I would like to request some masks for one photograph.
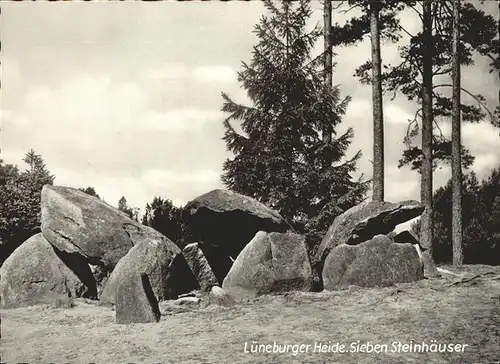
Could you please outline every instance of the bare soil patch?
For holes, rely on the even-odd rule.
[[[58,363],[274,363],[385,363],[494,363],[500,360],[500,267],[482,266],[466,266],[459,268],[446,266],[445,269],[458,275],[444,274],[442,278],[378,289],[364,289],[353,287],[347,291],[314,293],[289,293],[277,296],[265,296],[231,307],[225,308],[209,305],[204,300],[198,305],[175,306],[170,302],[159,304],[163,315],[159,324],[119,325],[115,323],[115,313],[111,307],[100,306],[91,301],[77,299],[73,308],[56,308],[51,305],[42,305],[16,309],[2,310],[2,337],[0,341],[1,362]],[[468,344],[461,353],[414,353],[391,352],[393,342],[410,343],[431,343],[431,339],[441,343]],[[359,340],[360,343],[387,344],[389,351],[380,353],[313,353],[315,342],[350,344]],[[254,341],[260,344],[311,344],[307,353],[244,353],[245,341],[248,347]]]

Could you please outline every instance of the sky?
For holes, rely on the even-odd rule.
[[[120,197],[125,196],[130,206],[142,208],[156,196],[170,199],[179,206],[210,190],[223,187],[220,177],[224,160],[231,156],[221,138],[224,134],[221,92],[226,92],[237,102],[249,102],[236,79],[242,61],[250,62],[252,47],[258,42],[252,28],[266,11],[261,2],[169,2],[6,2],[2,4],[1,23],[2,46],[1,59],[1,158],[7,163],[22,165],[22,157],[31,149],[42,155],[48,168],[56,177],[54,184],[75,187],[93,186],[103,199],[116,206]],[[369,38],[357,46],[336,49],[334,83],[340,86],[341,94],[353,97],[338,132],[353,126],[355,135],[348,155],[363,151],[358,173],[370,178],[372,173],[372,118],[371,87],[361,85],[353,75],[355,67],[370,57]],[[386,173],[385,177],[386,201],[419,199],[419,175],[408,168],[399,169],[397,165],[404,147],[402,141],[408,120],[412,117],[417,107],[399,96],[394,100],[387,98],[384,104]],[[463,126],[463,142],[477,158],[473,169],[481,179],[500,163],[500,133],[487,122]],[[500,80],[497,74],[490,74],[487,60],[477,59],[475,65],[462,70],[462,85],[474,92],[483,94],[494,108],[497,101]],[[382,49],[383,63],[398,62],[397,45],[383,43]],[[402,16],[402,23],[411,33],[419,30],[416,15],[406,11]],[[313,0],[311,25],[322,22],[322,3]],[[449,167],[435,172],[435,189],[449,179]],[[334,21],[342,23],[355,13],[334,12]],[[494,16],[499,17],[496,5],[492,2],[488,8]],[[444,133],[450,133],[449,125],[443,125]]]

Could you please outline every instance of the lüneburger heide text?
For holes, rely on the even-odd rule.
[[[310,354],[329,353],[336,354],[359,353],[455,353],[464,352],[469,345],[464,343],[447,343],[431,340],[416,342],[412,341],[406,342],[377,343],[355,341],[348,343],[344,343],[328,341],[319,341],[307,344],[303,343],[289,344],[282,344],[275,341],[272,343],[260,343],[256,341],[245,342],[243,352],[250,354],[262,353],[267,354],[283,354],[290,353],[294,356],[302,354]]]

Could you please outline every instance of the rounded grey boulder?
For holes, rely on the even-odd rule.
[[[325,290],[333,290],[346,289],[352,285],[363,287],[383,287],[392,285],[396,283],[408,283],[423,279],[423,266],[418,253],[412,244],[395,243],[385,235],[377,235],[372,239],[357,245],[342,244],[332,249],[325,262],[322,276]]]
[[[355,245],[371,239],[375,236],[381,234],[388,234],[398,225],[421,215],[425,209],[419,202],[410,200],[395,203],[389,202],[370,201],[357,205],[346,211],[335,219],[324,237],[314,257],[313,263],[319,274],[321,273],[323,264],[332,249],[342,244]]]
[[[236,299],[243,299],[265,294],[292,291],[311,291],[313,282],[312,270],[307,253],[304,236],[292,233],[267,233],[262,231],[257,233],[251,241],[238,256],[228,274],[224,280],[222,288]]]
[[[96,292],[95,280],[90,287],[85,286],[75,273],[61,260],[47,240],[40,233],[35,235],[22,244],[9,256],[0,269],[0,295],[3,308],[13,308],[43,303],[47,304],[60,297],[81,297]],[[86,266],[88,276],[92,277],[90,268]],[[80,271],[85,271],[85,265],[79,267]]]
[[[166,299],[176,298],[179,293],[184,293],[196,288],[197,283],[184,259],[179,248],[166,237],[159,237],[155,239],[146,238],[136,245],[119,261],[106,283],[100,299],[101,303],[116,303],[115,295],[118,284],[132,274],[139,275],[143,274],[147,275],[149,282],[158,301],[162,301]],[[182,285],[188,285],[183,288]]]

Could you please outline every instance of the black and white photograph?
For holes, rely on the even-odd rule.
[[[0,1],[0,363],[167,364],[295,363],[318,364],[500,364],[500,0],[190,0]]]

